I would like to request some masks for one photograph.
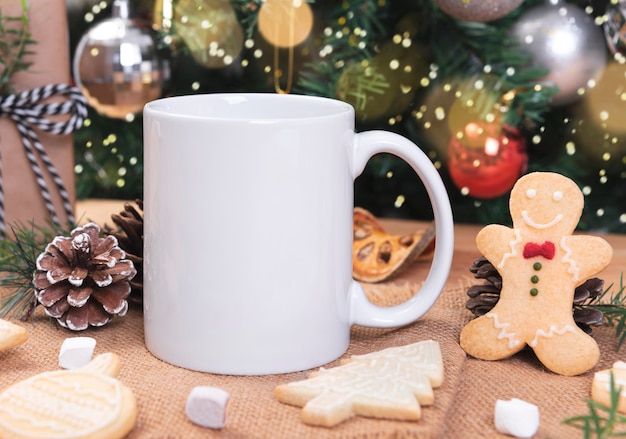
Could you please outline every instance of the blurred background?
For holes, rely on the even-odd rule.
[[[75,135],[75,168],[78,198],[141,199],[143,171],[141,109],[146,102],[163,96],[236,91],[311,94],[344,100],[356,107],[357,130],[386,129],[410,138],[430,157],[446,183],[456,223],[510,223],[507,194],[519,176],[530,171],[556,171],[576,180],[587,200],[580,229],[626,233],[626,0],[581,1],[531,0],[342,0],[67,0],[73,79],[90,103],[89,119]],[[429,219],[432,215],[425,190],[411,169],[393,155],[374,156],[355,184],[355,203],[382,217]]]

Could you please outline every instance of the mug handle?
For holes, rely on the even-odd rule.
[[[435,237],[435,251],[431,267],[427,277],[419,291],[407,302],[391,307],[380,307],[370,303],[358,281],[353,281],[351,291],[351,322],[361,326],[386,328],[402,326],[414,322],[426,313],[434,304],[442,292],[448,277],[452,261],[454,241],[453,217],[448,195],[440,176],[430,160],[419,147],[406,138],[392,132],[373,130],[356,134],[353,149],[353,179],[361,174],[370,158],[377,153],[391,153],[406,161],[418,175],[426,188],[433,210],[436,228]]]

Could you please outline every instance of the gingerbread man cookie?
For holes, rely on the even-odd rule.
[[[584,203],[583,194],[572,180],[555,173],[535,172],[520,178],[511,191],[509,206],[514,228],[489,224],[478,233],[476,241],[479,250],[497,269],[502,277],[502,288],[499,301],[490,312],[472,321],[463,328],[460,339],[461,347],[471,356],[486,360],[497,360],[509,357],[529,345],[543,364],[553,372],[564,375],[576,375],[586,372],[597,364],[600,354],[597,342],[575,325],[571,306],[575,288],[608,265],[612,256],[612,249],[606,241],[598,237],[572,234],[578,224]]]

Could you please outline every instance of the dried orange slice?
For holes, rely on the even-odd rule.
[[[372,213],[362,208],[356,207],[354,211],[353,263],[353,278],[360,281],[373,283],[383,281],[402,270],[418,259],[426,259],[431,257],[434,250],[435,227],[433,223],[424,230],[419,230],[413,233],[402,235],[393,235],[386,232]]]

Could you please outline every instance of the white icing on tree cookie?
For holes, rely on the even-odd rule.
[[[443,381],[443,364],[439,344],[433,341],[425,341],[406,346],[391,348],[365,355],[354,356],[346,363],[334,368],[326,369],[322,368],[308,379],[279,386],[275,391],[279,401],[304,407],[302,414],[302,422],[319,425],[333,426],[356,414],[364,416],[409,420],[418,420],[421,415],[420,405],[432,404],[434,399],[433,388],[440,386]]]

